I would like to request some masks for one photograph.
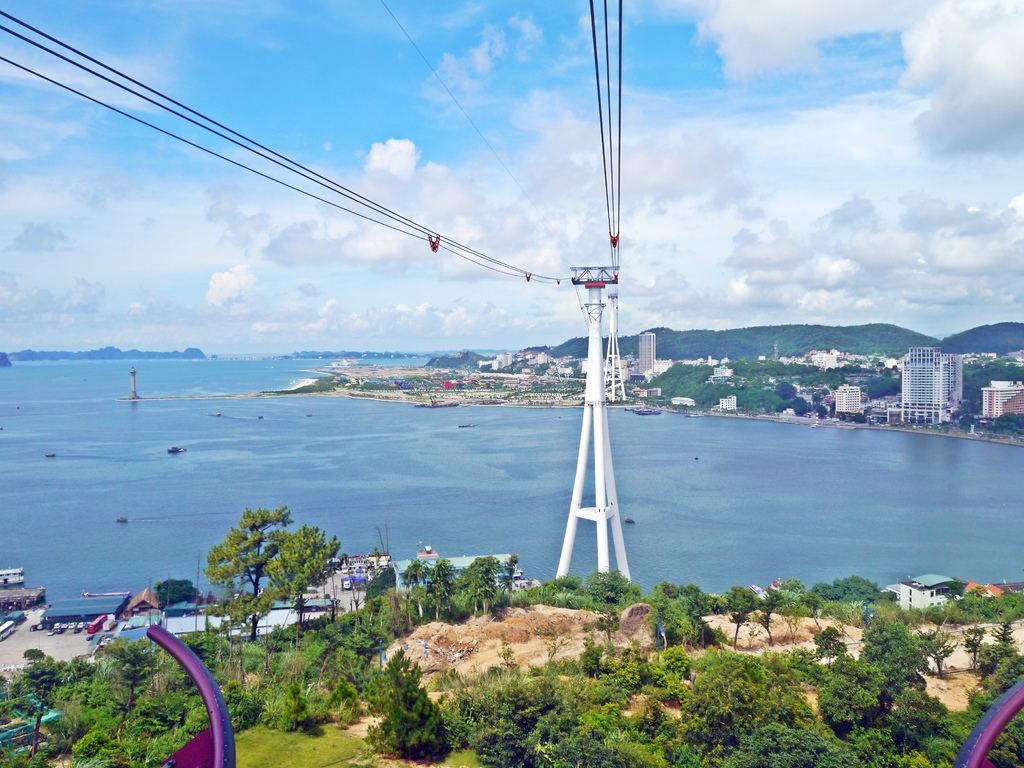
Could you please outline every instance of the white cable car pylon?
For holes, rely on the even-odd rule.
[[[588,297],[585,305],[589,333],[584,412],[576,473],[565,535],[557,572],[558,578],[568,574],[574,547],[578,519],[592,520],[596,523],[598,572],[610,571],[608,535],[610,526],[614,544],[617,569],[625,578],[630,578],[618,505],[607,418],[602,327],[603,308],[602,293],[607,284],[617,284],[617,274],[612,267],[574,267],[573,283],[587,287]],[[583,491],[588,471],[591,437],[593,441],[595,507],[582,507]]]
[[[604,379],[608,402],[625,402],[626,399],[618,339],[618,294],[613,292],[608,294],[609,304],[609,331]]]

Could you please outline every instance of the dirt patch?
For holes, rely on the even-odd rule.
[[[426,679],[452,668],[463,673],[483,670],[508,663],[517,666],[538,666],[553,660],[577,657],[583,651],[585,637],[594,633],[598,615],[592,612],[537,605],[524,608],[510,608],[493,617],[477,617],[457,626],[434,622],[419,627],[410,635],[388,649],[388,657],[403,647],[408,656],[423,669]],[[621,647],[636,640],[645,646],[653,646],[653,634],[648,625],[650,606],[637,604],[623,609],[620,618],[620,628],[612,635],[613,643]],[[501,654],[506,643],[511,653],[507,662]]]

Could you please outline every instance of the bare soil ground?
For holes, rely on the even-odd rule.
[[[393,644],[387,651],[389,657],[404,646],[407,655],[423,669],[427,679],[453,668],[461,673],[480,671],[507,663],[501,654],[506,642],[512,654],[508,662],[520,666],[538,666],[552,660],[576,657],[583,651],[585,637],[594,632],[598,616],[591,612],[543,606],[531,606],[526,608],[511,608],[494,617],[484,618],[478,617],[458,626],[435,622],[419,627],[400,643]],[[647,625],[648,606],[639,604],[623,610],[620,620],[620,629],[611,636],[616,646],[624,646],[635,640],[648,647],[653,644],[652,634]]]

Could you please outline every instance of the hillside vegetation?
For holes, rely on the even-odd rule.
[[[1024,323],[1014,322],[1006,322],[990,325],[981,326],[944,338],[941,344],[943,351],[949,353],[995,353],[1001,356],[1014,351],[1024,349]]]
[[[880,323],[855,326],[793,325],[765,326],[717,331],[707,330],[676,331],[666,328],[650,329],[657,334],[657,353],[659,358],[675,360],[705,358],[755,359],[760,356],[772,357],[776,343],[780,357],[802,355],[812,350],[838,349],[855,354],[904,355],[910,346],[933,346],[939,343],[935,338],[893,325]],[[569,340],[551,350],[553,357],[568,355],[581,357],[586,355],[587,339],[582,337]],[[638,354],[639,335],[620,337],[620,350],[623,355]]]

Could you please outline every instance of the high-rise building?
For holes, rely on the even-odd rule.
[[[861,388],[858,386],[844,384],[838,387],[834,393],[836,413],[858,413],[863,411],[861,404]]]
[[[652,332],[645,332],[640,334],[639,339],[639,373],[643,374],[650,370],[653,370],[656,357],[656,334]]]
[[[938,347],[912,347],[903,359],[901,417],[905,423],[918,424],[936,424],[950,421],[952,411],[959,407],[962,399],[962,379],[963,375],[962,356],[954,354],[944,354]]]
[[[998,381],[991,381],[989,387],[981,388],[982,398],[982,416],[996,418],[1004,414],[1024,414],[1024,385],[1020,382]]]

